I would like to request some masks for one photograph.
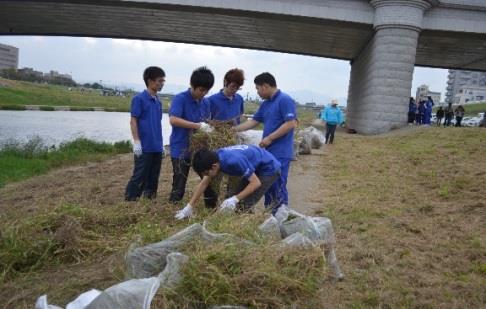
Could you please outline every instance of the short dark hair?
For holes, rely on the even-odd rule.
[[[260,74],[255,77],[254,82],[255,84],[260,86],[264,84],[267,84],[271,86],[271,87],[275,87],[277,86],[276,81],[273,75],[267,72],[265,72]]]
[[[195,152],[193,158],[192,162],[192,166],[195,172],[199,175],[200,175],[204,172],[210,170],[214,164],[219,162],[219,158],[216,152],[206,149],[202,149]]]
[[[193,88],[197,88],[200,87],[204,88],[208,90],[212,88],[214,84],[214,76],[212,72],[207,67],[203,66],[196,69],[193,72],[190,79],[190,83]]]
[[[233,82],[237,84],[238,86],[242,86],[244,83],[244,71],[240,69],[236,68],[234,69],[232,69],[227,72],[224,77],[224,86]]]
[[[159,67],[154,66],[150,66],[145,69],[143,75],[143,79],[145,83],[146,86],[148,86],[148,81],[151,80],[155,80],[160,77],[164,77],[166,76],[164,70]]]

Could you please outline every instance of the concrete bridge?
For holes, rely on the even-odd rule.
[[[405,125],[414,65],[486,71],[486,0],[206,0],[127,0],[10,1],[0,0],[0,35],[61,35],[143,39],[204,44],[285,52],[349,60],[352,66],[348,97],[348,122],[350,127],[363,134],[377,134]],[[332,78],[332,72],[323,72],[323,78]]]

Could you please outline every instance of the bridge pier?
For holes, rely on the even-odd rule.
[[[348,102],[347,121],[348,127],[362,134],[378,134],[406,125],[409,100],[416,54],[418,38],[421,28],[424,12],[431,7],[430,1],[422,0],[370,0],[375,10],[374,27],[375,33],[369,42],[356,58],[352,60],[351,74],[348,93]]]

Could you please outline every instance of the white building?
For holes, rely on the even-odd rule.
[[[486,87],[470,86],[464,86],[460,88],[458,92],[455,96],[453,100],[453,104],[460,104],[462,105],[470,103],[477,103],[482,101],[486,101]]]
[[[16,69],[18,68],[19,50],[19,49],[13,46],[2,44],[0,44],[0,70],[7,69],[11,68]]]
[[[420,102],[422,100],[427,100],[427,97],[430,96],[436,105],[440,105],[441,94],[440,92],[436,92],[430,91],[429,86],[427,85],[421,85],[421,86],[417,88],[416,95],[416,102]]]

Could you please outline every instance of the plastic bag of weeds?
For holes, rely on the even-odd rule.
[[[159,279],[155,277],[140,279],[134,279],[123,282],[113,286],[105,290],[86,307],[86,309],[130,309],[135,308],[150,309],[151,302],[159,287],[160,283]]]
[[[289,236],[282,240],[282,243],[287,246],[294,247],[309,247],[314,245],[314,244],[309,238],[302,234],[298,232]]]
[[[170,237],[160,242],[151,244],[146,246],[134,249],[129,251],[126,256],[126,264],[128,275],[134,278],[145,278],[157,275],[166,267],[166,257],[172,252],[180,251],[180,248],[189,242],[197,240],[206,243],[222,240],[238,240],[233,235],[212,233],[208,231],[200,224],[193,224]]]
[[[262,223],[259,227],[259,229],[265,236],[270,237],[276,239],[281,239],[281,235],[279,221],[272,215]]]
[[[303,215],[294,211],[290,211],[289,220],[285,221],[281,224],[281,228],[282,238],[285,238],[295,233],[299,232],[306,236],[311,240],[316,243],[331,244],[335,244],[335,239],[334,232],[332,226],[331,220],[327,218],[321,217],[311,217]]]

